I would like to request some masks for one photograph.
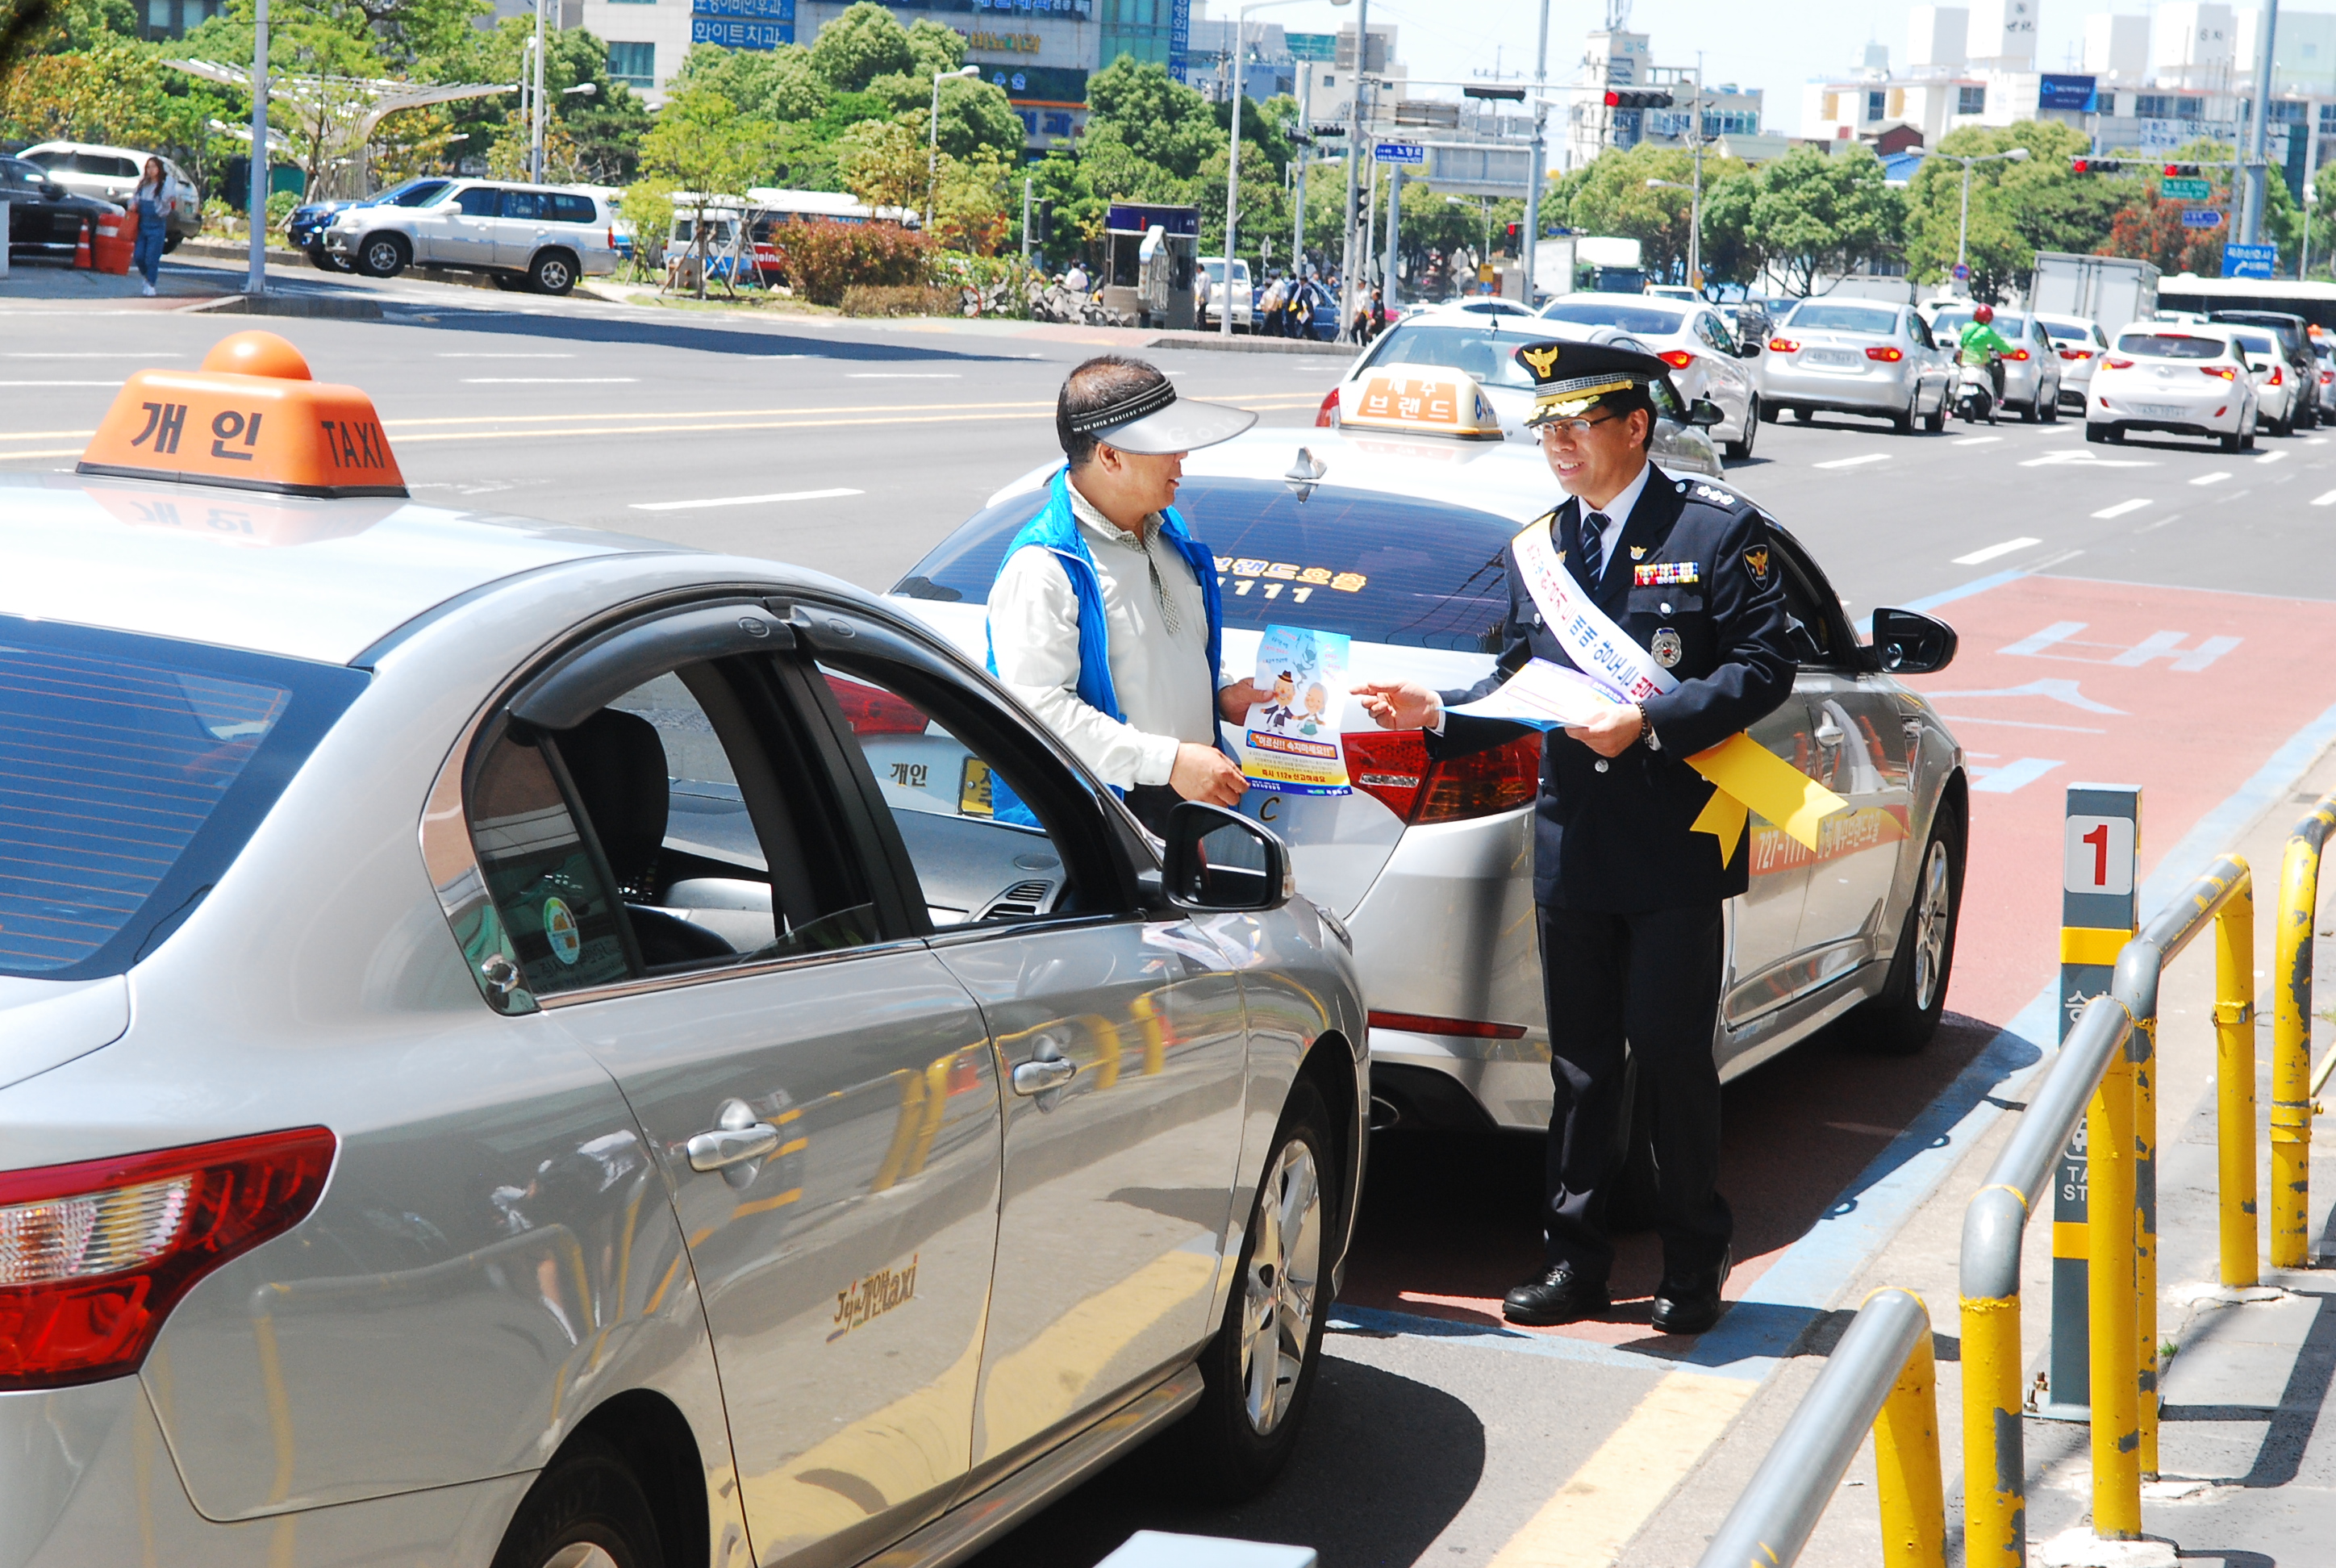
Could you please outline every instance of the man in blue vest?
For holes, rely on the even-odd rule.
[[[1155,833],[1180,799],[1231,806],[1247,787],[1240,771],[1218,746],[1217,718],[1240,719],[1259,696],[1247,679],[1220,685],[1222,610],[1213,557],[1189,531],[1173,504],[1187,452],[1231,438],[1255,422],[1253,413],[1179,399],[1164,374],[1143,361],[1104,355],[1076,366],[1058,396],[1057,432],[1067,463],[1050,481],[1045,506],[1011,542],[988,599],[991,669]]]

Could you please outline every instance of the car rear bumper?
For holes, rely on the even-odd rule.
[[[2121,394],[2094,394],[2088,407],[2088,424],[2117,425],[2127,430],[2148,430],[2204,435],[2230,433],[2243,430],[2247,413],[2244,398],[2236,391],[2224,398],[2178,398],[2168,395],[2130,397]]]
[[[1920,367],[1912,360],[1893,364],[1870,362],[1870,369],[1804,367],[1764,358],[1757,381],[1762,402],[1776,408],[1804,408],[1890,416],[1903,412],[1916,384]]]

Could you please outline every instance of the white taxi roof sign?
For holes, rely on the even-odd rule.
[[[1492,404],[1472,375],[1452,368],[1403,365],[1369,371],[1351,393],[1351,404],[1343,394],[1338,419],[1342,428],[1493,442],[1504,440],[1504,433]]]

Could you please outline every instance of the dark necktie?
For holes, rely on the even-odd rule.
[[[1591,511],[1582,515],[1578,522],[1576,560],[1578,578],[1594,597],[1599,590],[1602,574],[1602,537],[1609,521],[1604,513]]]

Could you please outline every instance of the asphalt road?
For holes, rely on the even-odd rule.
[[[1854,618],[1882,605],[1932,602],[1964,635],[1957,666],[1925,682],[1969,747],[1977,786],[1969,889],[1949,1027],[1912,1061],[1864,1058],[1821,1040],[1731,1085],[1724,1182],[1745,1224],[1737,1295],[1852,1200],[1900,1135],[2050,981],[2059,791],[2076,778],[2132,778],[2149,790],[2145,871],[2328,706],[2324,682],[2295,678],[2336,660],[2336,438],[2310,433],[2234,456],[2173,440],[2089,447],[2073,422],[1895,436],[1882,424],[1827,419],[1768,426],[1734,477],[1811,548]],[[387,321],[247,320],[121,307],[15,305],[0,287],[0,471],[64,469],[130,368],[191,365],[228,330],[265,324],[295,341],[323,377],[371,393],[417,497],[794,560],[881,590],[1007,481],[1054,456],[1051,404],[1064,370],[1114,336],[998,325],[752,320],[404,285],[378,289]],[[1643,1300],[1582,1332],[1518,1335],[1497,1327],[1498,1291],[1533,1268],[1533,1139],[1382,1138],[1357,1254],[1296,1470],[1267,1496],[1235,1511],[1196,1507],[1180,1495],[1172,1456],[1147,1448],[1044,1514],[978,1561],[1085,1568],[1138,1526],[1308,1542],[1331,1564],[1601,1562],[1637,1529],[1769,1367],[1776,1349],[1690,1348],[1646,1329]],[[1186,394],[1252,406],[1299,443],[1342,360],[1180,349],[1154,355]],[[1625,1249],[1617,1295],[1652,1285],[1652,1248]]]

